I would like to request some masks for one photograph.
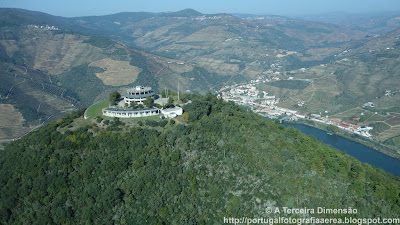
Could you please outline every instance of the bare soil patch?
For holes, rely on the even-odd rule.
[[[138,74],[143,70],[138,67],[130,65],[128,61],[118,61],[108,58],[100,60],[94,61],[88,65],[92,67],[97,67],[101,68],[106,71],[101,73],[96,73],[96,76],[106,85],[116,86],[127,85],[133,82],[137,79]]]

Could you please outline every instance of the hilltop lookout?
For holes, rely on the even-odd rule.
[[[124,103],[131,104],[132,102],[141,103],[143,104],[147,97],[151,97],[154,98],[155,94],[151,87],[137,86],[136,87],[128,89],[124,95],[123,94],[124,102]]]
[[[169,118],[173,118],[182,115],[183,111],[182,108],[173,106],[173,108],[161,109],[154,107],[154,101],[155,93],[151,87],[137,86],[127,90],[118,101],[120,102],[115,105],[111,106],[107,108],[103,108],[102,112],[104,116],[113,117],[125,118],[142,117],[158,115],[163,116]]]

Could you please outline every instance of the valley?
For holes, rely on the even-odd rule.
[[[239,74],[243,76],[253,78],[277,60],[282,62],[286,67],[313,65],[331,61],[330,56],[344,49],[344,45],[348,42],[362,39],[367,33],[337,26],[321,23],[295,20],[287,18],[259,20],[243,19],[227,14],[218,14],[212,15],[202,14],[193,10],[188,9],[173,13],[146,14],[147,16],[137,13],[123,14],[101,17],[85,17],[74,19],[73,23],[78,27],[85,27],[87,34],[96,34],[100,31],[109,38],[123,42],[129,46],[133,46],[156,54],[189,62],[194,63],[220,75],[232,75]],[[302,65],[293,65],[294,61]]]
[[[94,103],[103,99],[111,90],[120,90],[137,84],[153,86],[156,90],[160,87],[175,88],[177,83],[168,80],[179,78],[183,90],[191,89],[195,92],[206,93],[210,87],[207,82],[212,78],[225,81],[229,80],[232,76],[221,78],[195,65],[178,60],[158,56],[132,49],[102,37],[88,36],[71,31],[67,31],[53,25],[49,26],[31,24],[21,25],[13,25],[0,27],[3,40],[0,40],[1,69],[0,99],[4,107],[4,116],[0,117],[1,123],[0,141],[4,143],[21,136],[43,124],[50,122],[81,107],[87,107]],[[9,121],[16,121],[10,125]]]
[[[60,98],[45,97],[39,101],[33,92],[31,98],[41,102],[36,103],[20,115],[27,117],[28,111],[37,114],[33,121],[44,121],[46,117],[71,110],[77,107],[86,107],[96,102],[104,100],[111,91],[117,90],[121,91],[133,85],[148,85],[157,90],[166,88],[175,90],[179,81],[181,91],[196,93],[217,92],[223,87],[244,84],[252,80],[267,79],[274,82],[256,84],[257,89],[280,99],[278,106],[306,114],[317,114],[358,126],[375,127],[371,132],[374,139],[398,150],[399,131],[397,117],[399,101],[398,46],[399,30],[393,27],[394,17],[387,18],[386,26],[379,34],[376,24],[369,29],[357,29],[352,26],[294,19],[288,17],[217,14],[203,14],[190,9],[176,12],[162,13],[121,13],[107,16],[71,18],[53,17],[49,15],[20,10],[5,12],[0,17],[12,12],[16,16],[12,23],[3,26],[1,45],[4,65],[19,68],[14,70],[23,75],[32,72],[40,74],[43,87],[51,86]],[[21,98],[16,95],[10,106],[19,104]],[[29,125],[25,122],[15,126],[26,130]],[[8,87],[18,84],[23,81],[10,80]],[[2,96],[12,97],[5,86]],[[53,111],[41,112],[47,107],[55,107]],[[370,101],[375,107],[363,107]],[[17,137],[10,134],[7,139]],[[28,21],[38,22],[31,25]]]

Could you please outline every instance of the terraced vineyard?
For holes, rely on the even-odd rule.
[[[20,137],[39,125],[46,123],[62,116],[76,109],[71,103],[77,101],[70,96],[65,95],[66,89],[57,86],[51,83],[48,76],[38,71],[30,70],[23,66],[19,66],[10,64],[2,64],[1,71],[1,77],[2,81],[0,85],[1,102],[6,104],[2,108],[5,110],[0,118],[0,140],[8,140]]]

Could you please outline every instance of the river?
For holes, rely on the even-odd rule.
[[[334,134],[332,135],[327,134],[326,132],[316,128],[301,124],[282,123],[286,127],[291,126],[300,130],[306,134],[315,136],[319,140],[334,147],[335,148],[345,152],[350,155],[356,158],[362,162],[364,162],[381,169],[394,175],[400,177],[400,160],[395,159],[363,145],[352,141]]]

